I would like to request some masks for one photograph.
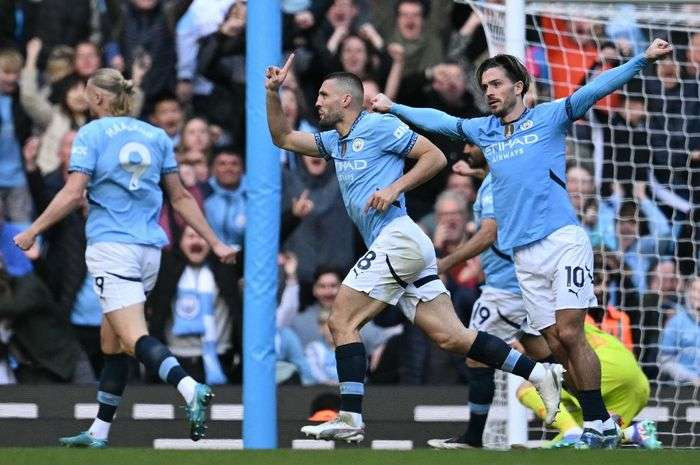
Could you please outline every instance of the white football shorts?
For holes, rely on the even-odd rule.
[[[145,302],[147,293],[152,290],[155,285],[159,270],[161,255],[161,250],[156,247],[125,243],[102,242],[88,245],[85,253],[87,268],[93,279],[93,288],[98,296],[104,313],[120,309],[138,303]]]
[[[527,320],[527,315],[521,295],[483,285],[481,296],[475,303],[472,312],[469,327],[477,331],[482,331],[498,337],[508,343],[512,343],[523,335],[540,336],[539,332],[531,328]]]
[[[371,297],[391,305],[397,305],[408,319],[413,322],[418,303],[432,300],[442,293],[449,294],[437,273],[437,260],[432,242],[416,223],[406,215],[393,220],[383,228],[379,235],[369,247],[367,253],[359,259],[344,280],[343,284],[358,291],[366,293]]]
[[[555,324],[555,311],[563,309],[586,309],[599,306],[594,293],[593,274],[593,254],[591,244],[587,234],[580,226],[568,225],[555,231],[543,239],[515,250],[514,259],[516,274],[522,290],[523,299],[533,328],[539,331]]]

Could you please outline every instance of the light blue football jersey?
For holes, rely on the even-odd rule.
[[[513,260],[510,251],[499,250],[495,244],[480,254],[481,265],[485,275],[485,286],[503,290],[517,294],[521,294],[520,287],[516,275]],[[492,175],[488,174],[479,189],[473,207],[474,219],[477,226],[479,228],[483,219],[495,219],[495,217],[492,188]]]
[[[563,226],[580,224],[567,193],[565,181],[565,138],[567,129],[571,122],[567,114],[566,103],[568,99],[541,104],[526,110],[518,120],[513,123],[513,134],[506,138],[504,123],[496,116],[461,120],[459,128],[465,138],[480,147],[488,162],[493,179],[494,212],[498,222],[498,246],[504,250],[526,245],[542,239]]]
[[[91,122],[80,129],[73,144],[69,168],[70,172],[81,172],[90,175],[88,190],[89,211],[86,227],[87,243],[108,242],[129,243],[162,247],[168,243],[167,237],[158,223],[163,197],[162,191],[159,185],[162,175],[177,171],[172,142],[165,132],[161,129],[131,117],[105,117]]]
[[[346,136],[342,137],[336,130],[332,130],[316,133],[315,137],[319,152],[326,157],[333,158],[343,200],[350,217],[358,228],[368,248],[384,227],[396,218],[406,215],[405,200],[403,193],[385,213],[372,209],[365,213],[364,209],[368,200],[375,191],[385,188],[402,176],[404,172],[404,159],[414,146],[418,136],[408,126],[395,116],[362,111]]]
[[[465,139],[480,147],[488,161],[493,179],[494,210],[498,224],[498,245],[503,249],[513,249],[541,240],[563,226],[579,224],[566,190],[565,175],[565,136],[569,125],[582,116],[600,99],[626,83],[649,63],[644,54],[639,54],[624,64],[606,71],[565,99],[540,104],[524,112],[517,121],[504,125],[498,117],[492,116],[470,119],[460,119],[434,109],[413,108],[398,104],[392,104],[390,111],[418,127],[455,138]]]

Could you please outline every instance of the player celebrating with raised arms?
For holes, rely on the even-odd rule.
[[[214,253],[226,264],[235,260],[235,251],[221,242],[207,223],[196,202],[180,182],[171,140],[163,130],[128,116],[132,108],[133,85],[114,69],[100,69],[88,80],[86,94],[91,112],[98,118],[81,128],[73,144],[67,182],[46,209],[28,229],[15,237],[14,242],[25,251],[33,244],[37,236],[82,204],[86,188],[89,211],[86,227],[87,241],[86,262],[104,313],[101,329],[101,348],[105,358],[98,389],[98,413],[90,429],[75,436],[60,439],[61,444],[74,447],[106,448],[109,429],[127,382],[129,354],[135,356],[151,373],[159,375],[162,380],[176,387],[186,401],[191,440],[197,441],[205,435],[206,408],[212,396],[211,389],[188,376],[164,344],[148,334],[144,313],[145,294],[153,289],[159,269],[161,249],[169,241],[157,222],[162,203],[162,192],[159,186],[162,178],[173,207],[212,247]]]
[[[511,372],[531,380],[546,401],[549,421],[553,420],[558,408],[562,366],[546,367],[521,354],[496,337],[465,328],[456,315],[448,293],[437,274],[437,262],[432,242],[406,214],[404,193],[429,179],[445,166],[446,160],[441,151],[425,138],[416,134],[394,116],[363,111],[363,90],[361,80],[351,73],[335,73],[328,76],[321,85],[316,103],[321,124],[334,129],[314,134],[291,130],[283,116],[278,92],[292,64],[293,54],[283,68],[271,67],[267,69],[267,118],[273,141],[279,147],[309,156],[325,157],[334,161],[343,199],[349,215],[360,231],[368,249],[347,275],[335,300],[329,320],[329,326],[334,340],[341,397],[340,413],[334,420],[319,425],[302,427],[302,433],[324,439],[341,439],[350,442],[361,442],[365,433],[361,414],[367,358],[358,330],[388,305],[398,305],[405,315],[443,349],[466,356],[492,367]],[[417,159],[415,166],[404,174],[404,157]]]
[[[663,40],[655,39],[648,49],[625,64],[607,71],[566,98],[526,108],[522,100],[530,84],[530,78],[523,64],[511,55],[500,55],[487,59],[479,66],[476,75],[493,115],[481,118],[459,119],[437,110],[413,108],[396,104],[381,94],[373,98],[372,109],[381,112],[389,112],[422,129],[465,140],[479,147],[487,160],[492,176],[495,219],[498,227],[498,244],[500,249],[513,249],[517,275],[528,315],[534,328],[542,332],[556,358],[567,366],[571,383],[578,391],[584,419],[584,428],[578,448],[616,447],[619,438],[616,425],[607,412],[600,391],[600,363],[584,336],[583,325],[587,308],[597,306],[592,279],[593,257],[590,241],[579,223],[567,195],[565,177],[565,138],[568,126],[583,115],[599,100],[624,84],[648,64],[671,53],[672,47]]]

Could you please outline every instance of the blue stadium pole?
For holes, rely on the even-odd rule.
[[[248,2],[246,41],[246,154],[247,220],[244,249],[245,259],[243,330],[243,400],[244,407],[243,440],[245,449],[268,449],[277,447],[277,423],[275,369],[276,359],[274,345],[277,284],[277,261],[280,221],[281,169],[278,149],[272,144],[267,125],[264,80],[265,68],[272,64],[280,66],[281,54],[281,6],[279,0],[256,0]]]

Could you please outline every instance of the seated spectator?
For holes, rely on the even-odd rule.
[[[329,311],[325,310],[319,313],[317,322],[318,326],[318,330],[322,335],[322,339],[313,341],[308,344],[305,349],[305,354],[315,381],[317,384],[334,385],[338,385],[338,378],[335,355],[335,348],[333,340],[328,324],[328,320],[330,315]]]
[[[338,269],[325,265],[321,265],[315,270],[312,290],[314,301],[311,305],[307,306],[302,312],[295,315],[291,319],[289,325],[299,337],[303,347],[307,347],[310,342],[321,340],[322,336],[318,326],[319,317],[322,311],[330,312],[336,297],[339,291],[341,282],[343,278],[342,274]]]
[[[298,222],[298,226],[290,233],[284,244],[284,249],[294,253],[299,259],[299,278],[302,288],[308,289],[314,281],[314,271],[322,264],[334,266],[344,270],[350,268],[355,259],[354,244],[355,230],[344,206],[335,172],[334,165],[322,158],[300,156],[299,169],[284,174],[287,185],[285,189],[287,197],[282,203],[290,204],[292,200],[305,196],[313,203],[313,209]],[[310,241],[310,236],[315,239]]]
[[[4,270],[4,266],[0,266],[0,326],[4,329],[1,345],[6,345],[18,364],[14,371],[14,375],[19,383],[89,382],[95,378],[76,378],[82,373],[78,368],[78,361],[84,356],[66,321],[56,314],[56,307],[49,290],[40,278],[32,272],[19,277],[9,277]]]
[[[463,195],[467,205],[467,213],[471,212],[471,207],[476,198],[476,191],[472,176],[459,174],[455,172],[450,172],[447,179],[445,190],[454,192]],[[431,237],[434,233],[436,225],[436,216],[434,211],[421,218],[419,225]],[[466,229],[474,228],[470,217]]]
[[[164,130],[173,142],[174,147],[179,145],[181,136],[180,132],[183,124],[183,111],[179,102],[174,94],[166,92],[154,97],[149,117],[151,124],[159,127]]]
[[[279,264],[283,271],[284,277],[280,280],[282,289],[278,307],[276,313],[276,332],[274,342],[277,359],[277,381],[286,383],[296,374],[302,385],[316,384],[308,361],[304,355],[304,350],[298,335],[288,326],[291,319],[298,314],[300,304],[299,297],[299,285],[296,273],[298,262],[294,254],[285,253],[279,255]]]
[[[468,238],[467,225],[470,217],[464,197],[459,193],[448,190],[439,195],[435,205],[435,212],[436,226],[432,238],[438,257],[443,257],[452,252]],[[450,269],[445,278],[447,288],[450,292],[455,308],[464,321],[468,321],[468,317],[478,296],[478,286],[483,280],[483,274],[478,256]]]
[[[664,256],[673,252],[670,241],[671,229],[667,219],[655,204],[646,196],[646,185],[638,182],[635,186],[635,196],[638,202],[630,201],[623,202],[619,210],[616,226],[617,238],[617,251],[621,254],[623,262],[630,269],[632,282],[638,289],[640,296],[646,291],[646,280],[647,274],[652,264],[652,260],[659,255]],[[640,217],[640,209],[647,221],[650,234],[642,235],[639,227]]]
[[[600,199],[595,193],[595,188],[593,182],[593,177],[589,169],[582,165],[578,165],[571,163],[566,172],[567,181],[566,185],[570,200],[583,227],[586,231],[593,246],[603,246],[614,251],[617,247],[617,242],[615,234],[615,218],[617,205],[612,205],[608,202]]]
[[[667,376],[676,383],[689,383],[700,387],[700,275],[688,280],[685,296],[685,305],[668,321],[661,334],[660,348],[658,360],[661,374]]]
[[[242,247],[246,222],[246,210],[243,158],[239,152],[230,148],[222,148],[214,154],[211,165],[212,176],[204,187],[204,208],[205,214],[211,226],[224,243],[233,246]]]
[[[436,249],[438,256],[446,256],[456,249],[456,247],[466,240],[467,234],[466,226],[470,216],[465,198],[461,194],[454,191],[446,190],[438,198],[435,204],[435,212],[436,226],[432,235],[433,243]]]
[[[660,336],[661,331],[668,319],[682,308],[679,297],[682,292],[681,280],[678,270],[678,266],[675,260],[666,259],[658,262],[649,275],[648,291],[642,301],[639,315],[629,311],[633,326],[633,338],[638,344],[638,359],[648,377],[653,380],[657,377],[659,368],[657,360]]]
[[[156,286],[148,297],[147,307],[151,309],[150,320],[153,335],[166,342],[182,366],[197,380],[209,384],[223,384],[239,376],[235,372],[234,357],[241,354],[241,331],[242,317],[238,282],[241,277],[239,269],[234,265],[224,265],[210,255],[210,247],[195,230],[188,225],[183,232],[177,248],[169,253],[164,253]]]
[[[0,221],[7,221],[28,223],[31,219],[31,200],[27,186],[22,163],[22,148],[30,134],[31,122],[20,101],[18,82],[22,65],[22,55],[14,49],[0,49]]]
[[[320,265],[314,275],[313,295],[315,302],[304,309],[301,313],[287,312],[282,324],[287,324],[299,338],[305,348],[313,341],[321,341],[323,336],[318,323],[320,315],[325,312],[330,312],[340,287],[343,276],[337,268]],[[387,324],[381,326],[370,320],[360,331],[360,336],[370,357],[375,353],[378,358],[384,345],[389,338],[400,333],[402,329],[400,324],[391,321]]]

